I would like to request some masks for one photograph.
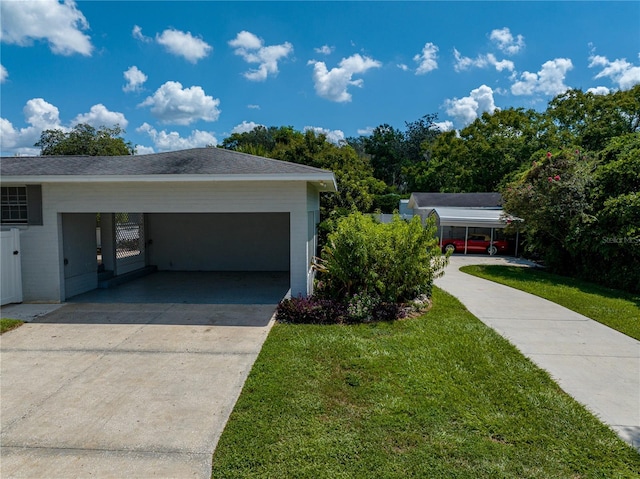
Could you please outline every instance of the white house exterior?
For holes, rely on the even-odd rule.
[[[197,271],[289,271],[291,295],[310,295],[313,287],[313,272],[310,267],[317,242],[316,227],[319,221],[319,193],[336,191],[335,179],[331,171],[215,148],[202,148],[137,156],[101,157],[52,156],[3,158],[0,170],[3,193],[3,228],[13,227],[21,230],[21,256],[23,295],[25,302],[60,302],[98,286],[97,245],[101,246],[103,267],[119,275],[152,265],[161,270]],[[115,236],[116,225],[123,217],[132,222],[132,243],[140,243],[128,251]],[[24,206],[29,219],[22,210],[11,212],[12,193],[30,192]],[[96,216],[100,215],[100,235],[96,239]]]

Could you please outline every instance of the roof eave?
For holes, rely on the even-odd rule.
[[[182,174],[169,175],[165,174],[159,175],[20,175],[14,176],[2,175],[2,183],[30,184],[37,183],[145,183],[153,182],[162,183],[193,182],[224,182],[291,181],[304,181],[316,184],[321,191],[337,192],[337,185],[332,172],[313,174],[234,174],[230,175]]]

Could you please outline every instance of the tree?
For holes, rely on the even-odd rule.
[[[226,148],[276,159],[330,170],[334,172],[338,186],[338,194],[321,195],[321,217],[326,220],[330,211],[338,209],[346,212],[355,209],[359,211],[368,212],[372,210],[375,195],[384,192],[385,184],[373,177],[373,172],[368,157],[358,155],[349,144],[337,145],[327,141],[326,135],[310,130],[301,133],[290,126],[282,127],[267,127],[259,126],[248,132],[235,133],[221,143]]]
[[[583,149],[596,152],[603,149],[609,140],[617,136],[640,131],[640,84],[631,89],[624,91],[619,91],[605,95],[597,95],[589,92],[585,93],[580,90],[569,90],[557,96],[550,102],[546,113],[555,123],[563,134],[565,144],[576,144],[581,145]]]
[[[103,126],[97,129],[87,124],[79,123],[71,131],[67,132],[57,129],[46,130],[41,133],[40,140],[33,145],[41,148],[41,155],[73,155],[106,156],[133,155],[136,151],[131,142],[127,142],[120,135],[125,131],[118,125],[111,128]]]

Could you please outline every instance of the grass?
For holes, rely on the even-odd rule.
[[[342,326],[323,326],[276,324],[269,335],[240,396],[213,457],[212,478],[504,478],[638,478],[640,455],[565,393],[551,379],[499,335],[476,319],[454,298],[436,288],[433,309],[420,318],[386,323]]]
[[[511,266],[489,265],[462,266],[461,271],[506,285],[542,297],[604,324],[633,338],[640,340],[640,296],[611,289],[585,281],[557,275],[539,269]]]
[[[24,322],[20,320],[14,319],[5,318],[1,318],[0,321],[0,334],[2,334],[6,332],[16,328],[23,324]]]

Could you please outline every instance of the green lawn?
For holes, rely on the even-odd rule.
[[[0,334],[4,333],[8,331],[16,328],[23,324],[23,321],[18,320],[14,319],[5,318],[1,318],[0,321]]]
[[[435,288],[433,309],[422,317],[387,323],[341,326],[323,326],[276,324],[266,341],[221,438],[213,459],[213,478],[627,478],[638,478],[640,455],[571,398],[505,340],[470,314],[456,299]]]
[[[539,269],[511,266],[489,265],[462,266],[461,271],[525,291],[547,299],[595,320],[636,339],[640,340],[640,296],[611,289],[588,282],[549,273]]]

